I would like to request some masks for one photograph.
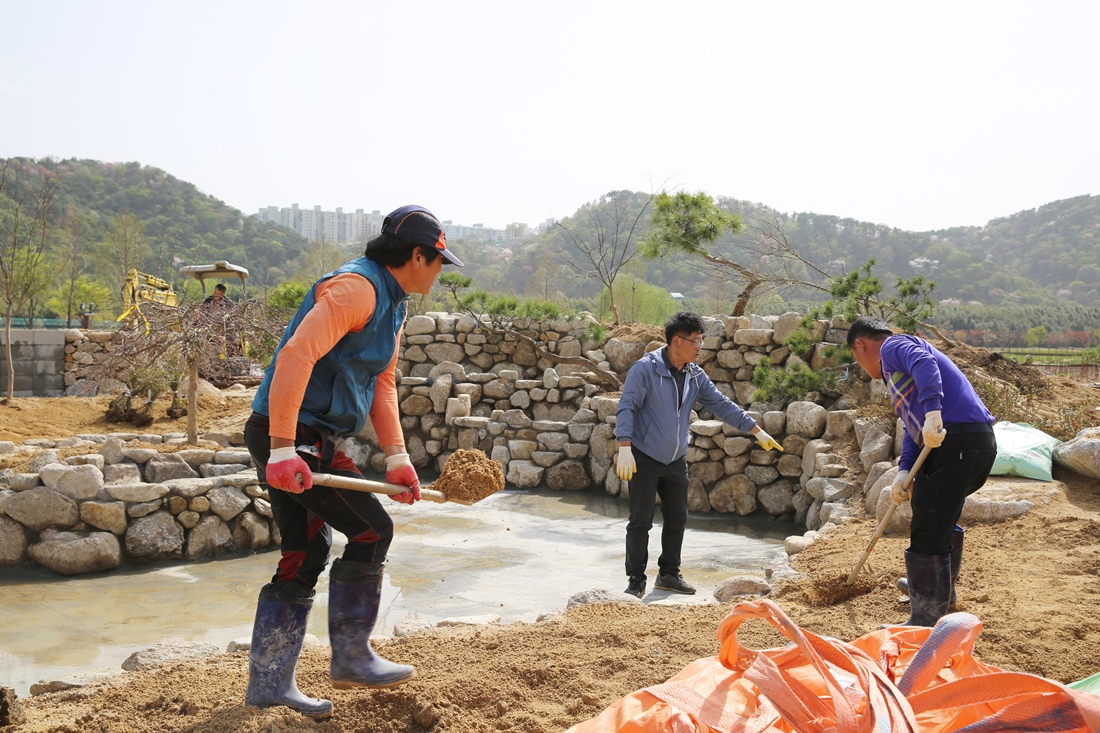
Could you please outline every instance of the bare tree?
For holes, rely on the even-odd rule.
[[[71,328],[76,304],[78,286],[80,279],[87,269],[87,262],[84,223],[77,209],[71,208],[65,212],[62,220],[60,245],[58,249],[59,276],[62,280],[58,290],[59,299],[65,308],[66,326]]]
[[[144,270],[144,263],[149,252],[149,247],[145,237],[145,222],[129,211],[112,219],[110,228],[101,246],[108,253],[107,261],[115,264],[116,269],[108,272],[109,280],[117,283],[116,291],[118,295],[121,310],[125,309],[131,304],[124,302],[122,293],[126,275],[131,269]],[[158,276],[160,273],[151,273]]]
[[[0,165],[0,298],[3,302],[5,321],[5,342],[8,369],[6,400],[11,400],[14,392],[14,364],[12,358],[11,324],[13,316],[23,310],[27,303],[49,284],[50,280],[41,268],[51,236],[51,216],[59,193],[59,181],[54,173],[40,166],[9,160]]]
[[[655,195],[649,193],[639,205],[638,194],[628,191],[614,191],[583,207],[582,220],[571,219],[569,226],[562,222],[556,223],[571,241],[572,250],[561,253],[562,259],[581,276],[594,278],[608,289],[613,320],[617,324],[620,318],[615,298],[614,284],[623,268],[639,255],[635,240],[640,237],[645,227],[644,217]]]
[[[250,300],[216,305],[186,301],[177,307],[154,303],[143,304],[140,316],[125,324],[113,343],[109,358],[100,364],[97,376],[118,378],[130,385],[130,393],[113,402],[107,416],[109,421],[129,420],[141,425],[152,421],[151,411],[156,397],[171,391],[173,399],[170,416],[187,415],[188,442],[197,443],[197,396],[200,376],[216,384],[256,378],[252,373],[252,359],[271,354],[282,335],[290,315],[289,310],[274,308]],[[178,386],[186,380],[187,403],[185,408],[179,396]],[[135,398],[142,400],[136,408],[132,402]]]

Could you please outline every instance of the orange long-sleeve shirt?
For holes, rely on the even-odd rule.
[[[316,362],[331,350],[346,334],[362,330],[373,316],[376,304],[376,292],[368,279],[352,273],[343,273],[316,285],[314,306],[303,319],[293,335],[280,350],[270,388],[270,436],[294,440],[298,415],[311,373]],[[384,372],[378,376],[369,416],[381,447],[398,446],[404,451],[404,443],[399,414],[395,374],[395,367],[400,347],[400,342]]]

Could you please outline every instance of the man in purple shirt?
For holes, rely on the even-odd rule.
[[[850,328],[846,340],[857,363],[874,379],[883,379],[894,407],[905,428],[899,471],[891,487],[893,500],[900,503],[911,499],[904,486],[916,457],[924,445],[933,448],[913,481],[910,547],[905,551],[906,583],[911,603],[911,615],[904,625],[933,626],[955,600],[954,584],[961,565],[964,532],[957,524],[966,498],[984,485],[996,457],[997,447],[991,425],[996,421],[957,366],[931,344],[918,337],[894,333],[884,320],[860,317]]]

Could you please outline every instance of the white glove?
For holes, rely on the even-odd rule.
[[[767,451],[776,449],[783,453],[783,448],[767,433],[762,428],[759,431],[753,434],[759,445],[763,449]]]
[[[922,431],[923,441],[924,445],[935,449],[941,445],[947,434],[942,421],[941,411],[936,410],[927,412],[925,422]]]
[[[895,477],[891,485],[891,497],[893,501],[900,504],[909,501],[911,497],[911,491],[906,485],[909,475],[909,471],[905,470],[900,470]]]
[[[616,472],[618,477],[624,481],[629,481],[636,471],[636,464],[630,445],[620,445],[616,463]]]

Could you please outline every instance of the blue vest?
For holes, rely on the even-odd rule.
[[[346,334],[333,348],[316,362],[312,371],[298,416],[298,422],[344,437],[356,435],[364,428],[369,417],[377,376],[384,372],[394,354],[407,309],[407,295],[387,268],[361,256],[321,278],[317,284],[341,273],[356,273],[373,283],[376,294],[376,304],[373,316],[361,331]],[[269,392],[279,353],[315,304],[316,283],[288,325],[252,404],[253,411],[269,416]]]

